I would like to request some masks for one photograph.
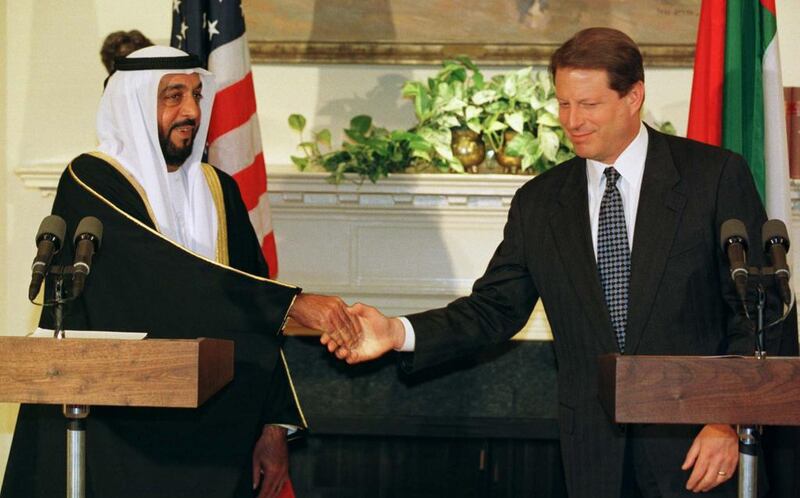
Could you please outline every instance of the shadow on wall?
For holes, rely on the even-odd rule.
[[[317,99],[319,105],[315,113],[319,122],[326,122],[336,137],[343,129],[349,127],[350,119],[356,115],[365,114],[372,116],[374,125],[391,129],[406,129],[414,125],[415,120],[412,101],[401,98],[402,85],[413,76],[409,69],[379,76],[374,87],[368,89],[361,87],[364,82],[353,81],[350,73],[328,66],[319,68],[319,93]],[[351,97],[341,97],[349,92]]]

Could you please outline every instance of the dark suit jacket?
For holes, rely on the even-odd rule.
[[[531,180],[518,191],[512,202],[502,241],[483,275],[475,284],[472,294],[443,308],[409,316],[416,333],[416,350],[408,365],[414,371],[471,352],[483,346],[508,339],[525,324],[538,298],[542,299],[552,330],[558,368],[559,418],[562,452],[568,488],[571,497],[619,497],[626,430],[610,422],[598,401],[596,356],[618,351],[597,270],[590,231],[585,160],[576,157]],[[737,313],[726,262],[719,246],[719,226],[730,217],[743,220],[757,249],[765,213],[744,159],[733,152],[649,130],[649,142],[632,248],[629,312],[625,354],[712,355],[727,353],[753,354],[753,336]],[[665,496],[683,492],[688,474],[679,469],[698,427],[680,426],[636,427],[636,437],[647,438],[651,466],[656,469],[659,486]],[[736,479],[731,480],[723,491],[734,492]],[[752,251],[750,264],[760,264],[759,256]]]

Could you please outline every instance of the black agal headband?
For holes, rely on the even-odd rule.
[[[199,57],[195,55],[185,55],[187,56],[167,57],[116,57],[114,65],[115,70],[123,71],[146,70],[169,70],[173,69],[177,70],[197,68],[202,67],[202,63]]]
[[[114,62],[114,72],[119,71],[154,70],[178,70],[200,68],[202,67],[202,62],[198,56],[191,54],[191,55],[172,57],[115,57]],[[105,79],[103,86],[104,89],[113,72]]]

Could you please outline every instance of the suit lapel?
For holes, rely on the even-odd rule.
[[[600,342],[602,351],[612,352],[616,350],[614,335],[598,275],[592,242],[588,208],[586,168],[585,160],[576,158],[558,196],[558,205],[550,221],[550,228],[554,235],[560,258],[563,262],[565,273],[573,287],[581,305],[593,327],[592,331]]]
[[[668,255],[686,200],[685,195],[679,191],[678,183],[680,176],[674,164],[665,138],[648,127],[649,142],[638,207],[631,258],[631,273],[627,327],[626,328],[626,354],[635,354],[642,337],[661,280],[663,276]]]

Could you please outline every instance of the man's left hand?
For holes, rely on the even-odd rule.
[[[288,479],[288,451],[286,437],[287,429],[279,426],[268,425],[265,426],[259,439],[256,443],[253,453],[252,461],[253,489],[261,488],[257,498],[274,498],[278,496]]]
[[[735,473],[738,462],[738,438],[736,433],[730,425],[722,424],[710,424],[703,427],[696,437],[681,468],[685,470],[694,467],[686,485],[686,489],[696,492],[706,492],[730,479]]]

